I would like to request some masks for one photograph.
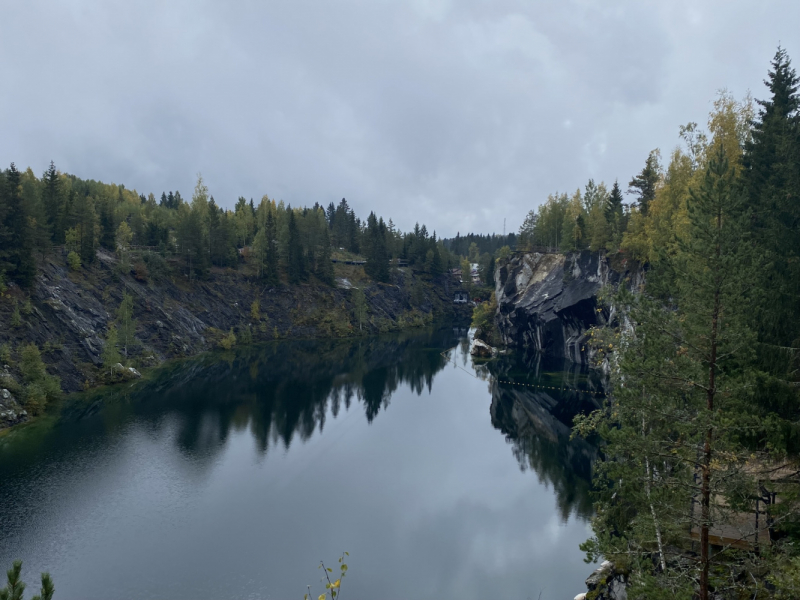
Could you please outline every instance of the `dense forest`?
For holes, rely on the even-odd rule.
[[[606,557],[629,577],[628,598],[800,598],[800,361],[800,83],[785,51],[778,48],[766,81],[769,98],[737,101],[724,90],[716,99],[705,133],[693,122],[679,129],[684,146],[673,151],[665,169],[657,150],[650,153],[641,172],[627,186],[635,201],[625,205],[619,184],[608,187],[590,181],[583,193],[552,195],[539,211],[530,213],[519,235],[522,247],[550,246],[604,251],[619,264],[632,259],[649,265],[644,290],[621,288],[606,298],[611,324],[591,332],[610,375],[611,387],[606,408],[578,421],[577,432],[602,438],[602,456],[595,477],[597,496],[594,536],[583,546],[590,558]]]
[[[211,267],[228,268],[246,264],[264,281],[298,283],[312,276],[325,283],[333,285],[332,256],[366,260],[365,271],[374,281],[387,282],[391,261],[398,259],[420,271],[436,276],[458,261],[424,224],[405,234],[372,213],[364,221],[357,217],[344,198],[336,205],[295,208],[264,196],[258,204],[240,197],[232,211],[219,207],[200,176],[189,202],[178,192],[163,192],[158,200],[153,193],[146,196],[119,185],[107,184],[60,173],[52,163],[39,179],[30,168],[21,173],[14,164],[0,174],[0,273],[23,287],[30,287],[36,274],[36,253],[45,254],[59,249],[65,251],[73,271],[93,262],[100,247],[124,257],[134,247],[140,259],[134,268],[140,270],[164,268],[164,258],[179,258],[183,274],[191,278],[206,278]]]

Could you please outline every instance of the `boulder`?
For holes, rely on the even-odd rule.
[[[480,358],[490,358],[496,354],[496,350],[492,347],[486,343],[481,340],[477,339],[473,339],[472,342],[470,352],[471,355]]]
[[[585,582],[589,592],[593,592],[593,597],[599,600],[627,600],[627,591],[625,577],[617,571],[614,564],[609,561],[604,561],[599,568],[594,571],[586,580]]]

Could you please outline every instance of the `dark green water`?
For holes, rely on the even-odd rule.
[[[592,396],[563,388],[597,389],[591,377],[563,366],[509,357],[474,367],[463,329],[451,328],[347,342],[285,342],[176,364],[152,380],[65,402],[55,417],[0,438],[0,569],[22,558],[27,581],[34,582],[43,569],[54,575],[57,599],[265,599],[302,598],[308,584],[321,593],[319,559],[334,563],[342,550],[350,551],[350,572],[343,585],[344,598],[513,598],[572,599],[593,567],[584,564],[578,544],[586,538],[591,506],[587,489],[594,449],[582,441],[569,441],[569,424],[576,411],[592,409]]]

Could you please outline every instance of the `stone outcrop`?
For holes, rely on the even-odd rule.
[[[33,342],[40,348],[48,373],[59,376],[64,392],[75,392],[104,383],[139,378],[139,371],[102,365],[102,354],[109,325],[114,321],[124,293],[133,297],[136,344],[128,350],[128,360],[138,368],[157,365],[168,359],[188,357],[219,347],[221,338],[233,330],[239,344],[277,339],[344,337],[360,333],[352,324],[353,292],[345,287],[331,287],[312,280],[298,285],[268,285],[243,269],[213,269],[204,279],[188,281],[177,262],[169,271],[143,281],[121,268],[115,256],[101,249],[94,263],[75,272],[68,270],[64,257],[52,254],[40,259],[35,284],[31,290],[21,290],[12,283],[0,299],[0,347],[15,351],[23,344]],[[393,270],[391,284],[361,282],[369,314],[362,326],[363,333],[379,333],[451,316],[469,317],[470,309],[453,304],[446,276],[424,281],[409,268]],[[10,367],[11,374],[21,382],[16,353]],[[258,299],[260,318],[254,318],[250,308]]]
[[[470,353],[473,357],[482,358],[490,358],[496,354],[496,349],[490,346],[490,345],[479,339],[473,339],[471,344]]]
[[[549,356],[564,358],[580,364],[591,364],[595,353],[587,343],[587,332],[590,327],[607,323],[614,316],[613,312],[600,306],[597,295],[606,286],[616,287],[623,282],[635,290],[642,284],[642,270],[636,265],[629,265],[623,260],[612,268],[605,254],[585,252],[564,254],[546,253],[515,253],[505,263],[498,266],[495,277],[498,308],[496,323],[499,334],[504,344]]]

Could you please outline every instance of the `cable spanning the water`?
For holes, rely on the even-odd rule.
[[[516,382],[495,377],[495,381],[500,384],[512,385],[539,389],[552,390],[562,392],[571,392],[602,397],[606,396],[604,392],[599,392],[574,388],[566,386],[551,386],[539,384]],[[457,364],[454,359],[453,364],[460,369],[472,377],[484,381],[485,380]],[[450,357],[446,353],[450,351],[444,351],[440,353],[449,363]]]

